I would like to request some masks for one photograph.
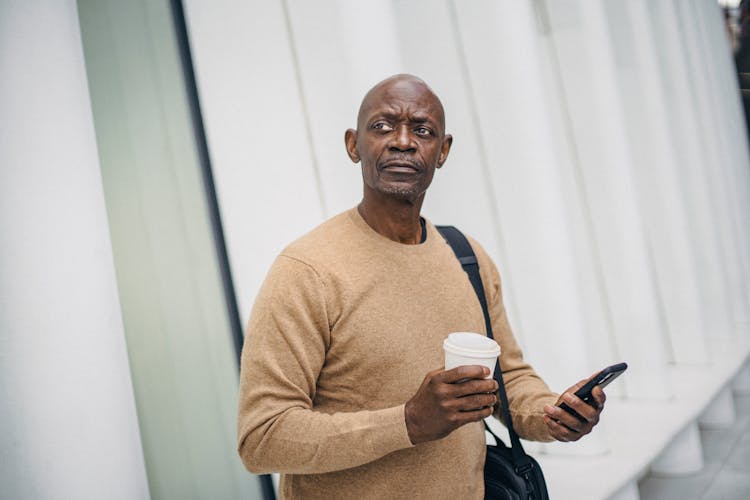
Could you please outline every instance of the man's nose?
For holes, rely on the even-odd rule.
[[[408,126],[402,125],[397,128],[390,145],[390,149],[401,151],[415,151],[416,147]]]

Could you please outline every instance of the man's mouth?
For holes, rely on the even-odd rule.
[[[415,164],[411,162],[400,160],[395,160],[391,161],[388,161],[382,164],[381,169],[383,171],[394,173],[412,174],[420,171],[420,168]]]

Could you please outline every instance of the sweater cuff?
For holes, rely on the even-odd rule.
[[[373,413],[373,417],[378,421],[378,425],[384,431],[382,434],[383,438],[380,442],[377,451],[384,455],[399,450],[412,447],[414,446],[409,438],[405,418],[405,403],[398,406],[377,411]]]
[[[513,416],[514,424],[518,432],[524,439],[543,442],[548,442],[556,440],[549,432],[549,429],[544,421],[544,407],[548,404],[554,406],[559,397],[556,394],[548,397],[542,398],[531,408],[522,409]],[[521,429],[520,433],[517,429]]]

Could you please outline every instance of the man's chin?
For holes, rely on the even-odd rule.
[[[395,199],[414,202],[420,195],[422,191],[418,188],[414,186],[385,185],[387,186],[381,186],[378,190],[383,194]]]

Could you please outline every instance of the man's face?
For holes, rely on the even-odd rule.
[[[346,135],[347,150],[353,162],[361,161],[363,179],[365,187],[391,197],[414,201],[424,194],[431,182],[436,168],[441,167],[447,157],[452,138],[444,134],[444,115],[442,107],[436,96],[419,79],[395,78],[378,85],[365,97],[359,114],[357,131],[349,130]]]

